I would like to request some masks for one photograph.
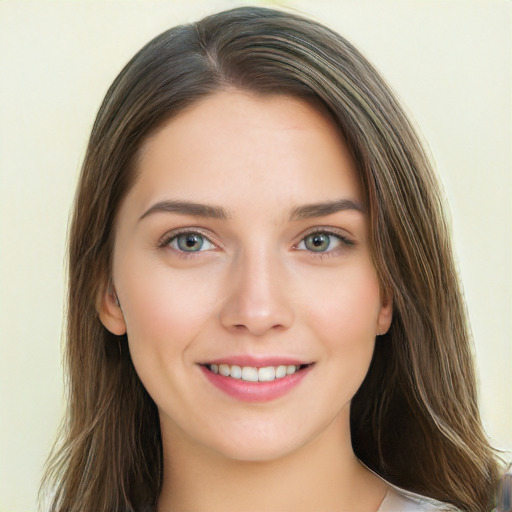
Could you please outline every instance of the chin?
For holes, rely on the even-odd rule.
[[[207,443],[214,452],[228,460],[243,462],[269,462],[282,459],[295,453],[318,437],[325,428],[306,430],[304,424],[293,426],[297,428],[290,429],[290,424],[286,427],[271,423],[255,428],[255,424],[250,427],[246,425],[238,430],[231,429],[230,433],[221,432],[218,438]]]
[[[257,463],[270,462],[285,458],[286,456],[290,455],[300,448],[301,444],[295,445],[288,442],[285,444],[281,442],[266,443],[254,441],[249,444],[232,444],[229,446],[221,446],[215,451],[221,456],[226,459],[238,462],[249,463]]]

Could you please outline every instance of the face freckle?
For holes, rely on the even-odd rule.
[[[335,125],[329,118],[305,101],[285,96],[256,96],[237,91],[222,91],[200,101],[165,126],[145,144],[139,167],[139,178],[122,203],[116,227],[113,262],[113,282],[120,301],[131,354],[138,375],[159,408],[164,448],[182,441],[233,459],[264,460],[282,456],[307,444],[334,425],[346,433],[349,428],[349,404],[367,372],[377,333],[389,328],[392,307],[383,298],[368,246],[368,222],[354,165]],[[115,315],[106,310],[100,316],[108,329]],[[221,364],[233,371],[234,377],[214,373]],[[262,368],[260,382],[245,380]],[[278,380],[284,366],[290,374]]]

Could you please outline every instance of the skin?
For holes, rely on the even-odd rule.
[[[385,332],[391,323],[392,305],[382,292],[371,257],[368,238],[368,220],[352,159],[335,125],[323,112],[300,99],[283,96],[257,96],[234,90],[218,92],[196,103],[151,137],[142,149],[138,180],[121,204],[115,231],[112,285],[100,297],[99,315],[106,328],[119,335],[127,332],[131,354],[138,375],[159,408],[164,452],[164,483],[158,506],[160,512],[175,510],[377,510],[386,492],[386,485],[357,462],[351,447],[349,421],[350,402],[368,371],[377,334]],[[261,403],[248,403],[229,396],[208,382],[200,363],[235,355],[291,357],[312,365],[302,381],[282,397]],[[178,200],[224,208],[225,218],[150,209],[159,202]],[[290,218],[296,207],[345,199],[360,207],[304,218]],[[183,252],[177,244],[176,229],[201,233],[205,241],[199,252]],[[307,234],[331,230],[326,251],[314,252],[306,242]]]

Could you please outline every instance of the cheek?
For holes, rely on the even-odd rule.
[[[369,264],[348,266],[336,275],[329,274],[315,281],[315,296],[319,298],[314,302],[310,301],[306,307],[308,320],[318,334],[325,334],[326,342],[336,348],[340,343],[348,346],[352,344],[360,345],[363,341],[374,341],[376,333],[376,328],[381,305],[379,284],[373,266]]]
[[[323,369],[326,385],[322,403],[324,407],[343,407],[350,402],[362,383],[368,371],[374,353],[377,321],[380,309],[380,287],[372,267],[360,269],[356,267],[345,275],[336,280],[332,280],[324,295],[324,299],[310,313],[310,328],[314,329],[325,351],[325,364]],[[338,397],[337,401],[332,399]]]
[[[202,276],[193,273],[173,271],[169,267],[131,264],[129,273],[121,274],[122,266],[118,275],[123,275],[119,292],[127,328],[128,341],[131,357],[137,373],[144,386],[157,404],[165,404],[169,396],[180,397],[186,393],[180,387],[182,382],[187,382],[187,372],[194,363],[193,350],[194,342],[212,316],[212,309],[216,301],[213,295],[214,285]]]
[[[184,351],[211,316],[215,301],[215,284],[200,272],[186,272],[173,270],[164,265],[142,266],[132,263],[129,267],[132,271],[121,274],[122,266],[118,274],[123,275],[122,286],[119,290],[127,327],[127,332],[133,358],[150,348],[156,357],[168,359]],[[138,273],[133,269],[142,269]]]

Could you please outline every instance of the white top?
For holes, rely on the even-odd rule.
[[[414,493],[397,488],[393,486],[388,491],[382,503],[377,512],[453,512],[458,511],[454,506],[439,502],[431,498],[424,497]]]

